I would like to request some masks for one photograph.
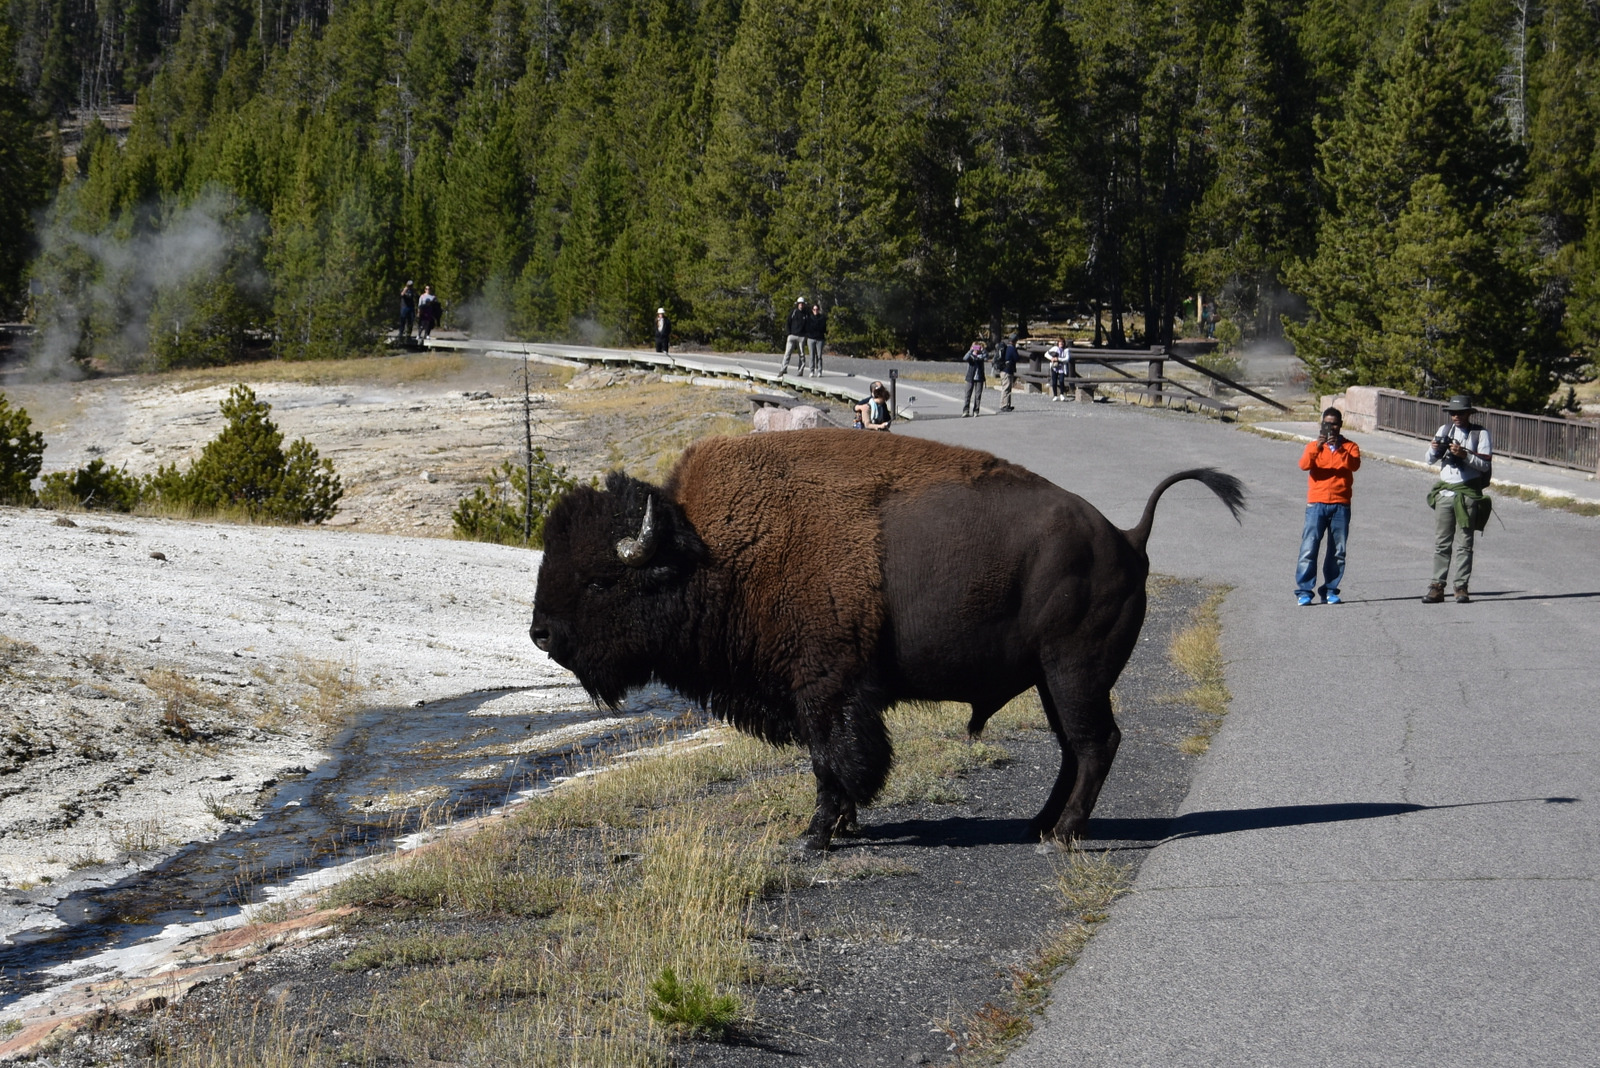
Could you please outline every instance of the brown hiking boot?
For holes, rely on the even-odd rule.
[[[1466,586],[1457,586],[1454,591],[1454,598],[1457,603],[1470,603],[1471,599]]]
[[[1422,597],[1422,603],[1434,604],[1444,602],[1444,583],[1440,582],[1434,582],[1429,585],[1427,592]]]

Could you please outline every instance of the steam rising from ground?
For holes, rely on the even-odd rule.
[[[149,352],[153,310],[160,295],[175,293],[214,279],[259,227],[256,219],[241,213],[236,201],[222,190],[208,190],[187,206],[145,207],[130,214],[138,218],[167,217],[153,229],[136,228],[123,220],[95,233],[85,233],[71,223],[75,205],[53,209],[40,235],[43,248],[33,273],[44,289],[40,299],[41,334],[31,353],[31,377],[42,379],[74,379],[82,376],[80,360],[92,355],[106,358],[120,366],[139,361]],[[258,289],[264,279],[252,255],[244,279]]]

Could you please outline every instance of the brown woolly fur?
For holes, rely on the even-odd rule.
[[[967,730],[974,735],[1012,698],[1032,687],[1064,754],[1055,785],[1032,827],[1035,833],[1067,840],[1082,833],[1120,742],[1109,695],[1134,646],[1145,615],[1146,543],[1161,492],[1183,479],[1205,482],[1237,514],[1242,497],[1238,481],[1208,468],[1179,472],[1158,485],[1133,531],[1119,531],[1088,503],[1015,465],[984,453],[912,438],[824,429],[704,440],[687,450],[662,488],[613,472],[602,491],[582,486],[562,498],[548,517],[530,637],[602,701],[616,703],[631,689],[657,679],[748,732],[777,743],[798,742],[809,749],[819,791],[809,835],[814,849],[856,829],[857,809],[878,795],[890,771],[892,752],[883,712],[899,701],[956,701],[972,707]]]
[[[972,484],[985,479],[1044,482],[1032,473],[984,452],[915,439],[879,435],[868,441],[852,430],[828,429],[705,439],[686,450],[663,489],[683,510],[717,566],[738,577],[736,600],[758,636],[755,654],[763,662],[790,666],[789,687],[798,693],[829,677],[856,674],[877,645],[884,619],[882,506],[891,494],[914,498],[939,484]]]

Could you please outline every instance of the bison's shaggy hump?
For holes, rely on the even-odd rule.
[[[994,480],[1037,483],[1043,480],[1024,469],[986,453],[924,440],[835,429],[705,439],[691,446],[676,464],[664,490],[683,510],[719,568],[739,577],[738,601],[743,633],[754,636],[761,664],[785,664],[790,670],[789,685],[799,694],[831,677],[858,670],[875,650],[885,615],[882,591],[882,506],[890,496],[909,500],[939,485]]]

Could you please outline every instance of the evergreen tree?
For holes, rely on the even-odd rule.
[[[1531,298],[1536,289],[1530,246],[1535,226],[1521,194],[1523,169],[1494,94],[1503,52],[1473,26],[1469,10],[1445,11],[1437,0],[1417,0],[1405,36],[1374,87],[1359,75],[1345,112],[1322,147],[1322,173],[1335,205],[1320,227],[1316,255],[1296,263],[1290,277],[1309,303],[1309,319],[1287,330],[1321,392],[1359,383],[1422,391],[1434,396],[1473,391],[1488,405],[1540,408],[1553,385],[1558,354]]]
[[[24,301],[23,273],[34,249],[34,214],[46,206],[57,179],[56,149],[49,137],[49,129],[18,82],[13,62],[14,35],[8,24],[0,22],[0,143],[0,315],[11,316],[20,310]]]
[[[777,205],[770,234],[774,266],[785,287],[822,303],[828,313],[830,339],[835,345],[865,342],[874,278],[881,268],[878,255],[887,240],[888,200],[881,192],[894,173],[874,152],[879,135],[874,104],[878,82],[876,74],[881,46],[872,17],[877,6],[854,0],[827,0],[816,9],[799,108],[802,126],[787,181]]]
[[[801,132],[800,103],[812,21],[800,0],[749,0],[741,6],[737,31],[715,78],[712,126],[696,191],[700,224],[692,255],[697,268],[690,284],[701,322],[708,331],[740,344],[774,337],[779,306],[787,308],[790,299],[776,263],[771,229],[795,159]],[[773,292],[786,293],[775,303]]]
[[[1311,206],[1306,194],[1311,182],[1313,161],[1309,91],[1284,12],[1268,0],[1247,0],[1224,45],[1208,54],[1216,69],[1205,78],[1209,92],[1203,105],[1207,147],[1215,164],[1211,181],[1197,209],[1188,264],[1202,292],[1222,301],[1224,314],[1261,334],[1278,330],[1278,294],[1284,265],[1291,254],[1305,250],[1310,242]]]
[[[1556,246],[1549,265],[1550,285],[1543,297],[1547,304],[1566,302],[1566,319],[1561,328],[1565,347],[1593,363],[1600,354],[1600,283],[1595,279],[1600,262],[1600,236],[1593,223],[1600,206],[1600,9],[1581,0],[1551,0],[1538,36],[1541,46],[1531,66],[1528,136],[1530,194],[1541,216],[1547,239]]]

